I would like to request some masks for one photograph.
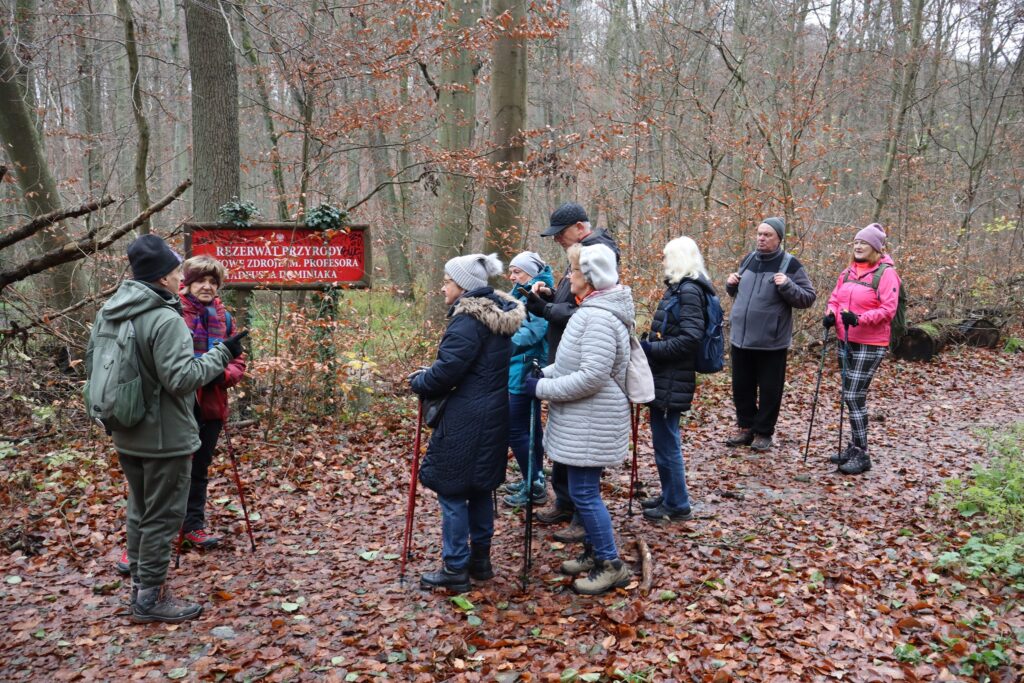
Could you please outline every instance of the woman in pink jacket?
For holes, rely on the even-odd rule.
[[[891,323],[897,311],[901,282],[890,256],[884,253],[886,235],[881,225],[874,223],[857,232],[853,245],[853,260],[841,274],[828,300],[828,311],[823,320],[825,328],[835,326],[839,340],[840,361],[845,365],[842,394],[849,411],[852,440],[844,451],[829,458],[845,474],[860,474],[872,468],[867,445],[868,416],[866,406],[867,391],[889,345]]]

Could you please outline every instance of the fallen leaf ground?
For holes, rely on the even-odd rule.
[[[575,596],[556,567],[575,550],[551,541],[551,527],[535,526],[534,563],[526,591],[521,588],[522,515],[502,507],[495,542],[496,578],[465,595],[472,607],[417,589],[417,576],[439,562],[439,514],[432,493],[419,490],[412,558],[403,587],[398,574],[414,419],[381,411],[359,425],[311,424],[269,443],[255,427],[233,435],[249,493],[259,551],[250,554],[226,457],[218,457],[211,489],[211,526],[230,535],[224,547],[206,553],[188,552],[170,578],[176,588],[206,605],[201,620],[177,626],[131,624],[127,618],[127,591],[111,565],[121,549],[125,489],[108,443],[94,432],[32,443],[0,461],[4,481],[0,597],[0,680],[226,679],[231,680],[572,680],[571,668],[587,681],[626,675],[651,681],[964,680],[958,662],[999,640],[1013,660],[998,670],[976,669],[974,676],[1012,681],[1024,658],[1024,618],[1019,595],[995,579],[974,580],[935,571],[935,557],[957,540],[947,511],[927,503],[942,481],[987,458],[978,427],[1004,427],[1024,416],[1024,369],[1019,357],[978,350],[954,350],[932,365],[885,362],[869,398],[874,469],[862,477],[842,477],[825,460],[837,445],[838,387],[832,362],[824,382],[808,464],[801,463],[818,359],[809,354],[791,359],[790,384],[774,451],[763,455],[719,445],[732,423],[726,374],[705,382],[684,433],[690,493],[705,506],[701,519],[663,528],[627,515],[628,466],[607,473],[605,491],[624,555],[639,573],[636,538],[646,539],[655,557],[653,589],[646,597],[635,586],[598,598]],[[640,479],[657,483],[647,431],[641,434]],[[895,648],[910,644],[926,658],[918,664],[898,662]]]

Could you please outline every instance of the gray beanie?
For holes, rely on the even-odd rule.
[[[780,240],[784,240],[785,234],[785,220],[781,217],[770,217],[763,220],[762,223],[769,225],[777,234]]]
[[[618,283],[618,276],[615,252],[605,245],[600,243],[582,247],[580,251],[580,269],[586,280],[591,283],[595,290],[602,290],[607,289]]]
[[[513,258],[510,262],[510,267],[516,267],[522,270],[532,278],[537,276],[546,265],[545,261],[536,252],[528,251],[524,251]]]
[[[503,267],[495,252],[489,255],[479,254],[471,254],[452,258],[445,265],[444,270],[458,286],[464,290],[469,291],[487,286],[489,278],[499,275]]]

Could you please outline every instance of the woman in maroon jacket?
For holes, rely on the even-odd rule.
[[[197,391],[195,413],[199,425],[201,444],[200,449],[193,455],[191,481],[186,514],[183,525],[184,541],[199,547],[208,548],[215,546],[221,539],[206,532],[205,511],[208,482],[208,470],[221,431],[228,414],[227,389],[239,383],[244,375],[246,366],[242,356],[231,362],[220,377]],[[196,256],[183,263],[183,287],[181,298],[184,319],[192,334],[194,355],[198,358],[234,332],[234,322],[217,296],[218,291],[226,276],[226,270],[220,262],[208,256]]]

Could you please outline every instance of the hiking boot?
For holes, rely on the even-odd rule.
[[[595,561],[593,555],[593,547],[589,544],[584,544],[584,548],[581,554],[574,559],[564,561],[560,567],[560,571],[565,574],[573,576],[584,572],[588,572],[594,567]]]
[[[126,548],[122,553],[120,557],[115,563],[115,567],[116,571],[125,576],[130,576],[130,565]]]
[[[565,543],[575,543],[584,541],[586,534],[585,528],[578,521],[574,520],[569,526],[554,533],[552,537],[554,540]]]
[[[491,579],[495,576],[490,558],[490,546],[483,547],[471,546],[471,554],[468,566],[468,573],[470,578],[475,581],[483,581]]]
[[[693,519],[692,508],[689,507],[678,510],[670,510],[662,504],[656,507],[643,510],[643,515],[646,520],[657,522],[678,522],[689,521]]]
[[[750,444],[750,448],[755,451],[762,452],[768,451],[773,445],[773,438],[769,435],[755,435]]]
[[[750,445],[754,439],[754,435],[751,430],[742,428],[731,437],[725,441],[726,445],[731,447],[744,446]]]
[[[837,466],[841,465],[847,461],[852,457],[852,449],[856,447],[853,443],[849,443],[845,449],[840,453],[834,453],[829,457],[829,461]]]
[[[470,578],[468,568],[453,569],[444,562],[440,570],[423,574],[420,580],[420,588],[427,590],[438,588],[444,588],[457,593],[464,593],[471,590]]]
[[[131,581],[130,603],[130,607],[133,608],[137,600],[138,593],[141,585],[137,580],[133,579]]]
[[[544,524],[554,524],[571,520],[573,516],[573,511],[558,506],[557,501],[535,512],[535,516],[537,521]]]
[[[870,458],[867,452],[859,447],[855,446],[850,449],[851,453],[850,458],[839,466],[839,471],[844,474],[851,475],[861,474],[871,469],[871,463]]]
[[[525,507],[527,502],[525,491],[525,487],[520,487],[519,491],[515,494],[504,496],[502,500],[507,505],[511,507]],[[547,496],[544,484],[538,481],[533,484],[532,489],[532,501],[534,505],[543,505],[547,500]]]
[[[507,494],[511,494],[513,495],[519,493],[523,490],[524,485],[524,481],[515,481],[504,484],[503,489]]]
[[[650,509],[655,508],[662,505],[663,501],[663,495],[659,495],[654,497],[644,499],[640,501],[641,509]]]
[[[201,605],[180,600],[174,597],[166,583],[156,586],[139,586],[137,592],[135,601],[132,606],[131,618],[134,623],[142,623],[159,622],[166,623],[179,623],[196,618],[202,613],[203,609]]]
[[[193,546],[205,549],[213,548],[221,542],[221,538],[207,533],[205,529],[200,528],[192,531],[186,532],[183,537],[183,545],[187,544]]]
[[[590,569],[586,577],[576,579],[572,584],[577,593],[588,595],[599,595],[607,592],[615,588],[625,587],[632,579],[632,571],[619,559],[611,560],[595,560],[594,567]]]

